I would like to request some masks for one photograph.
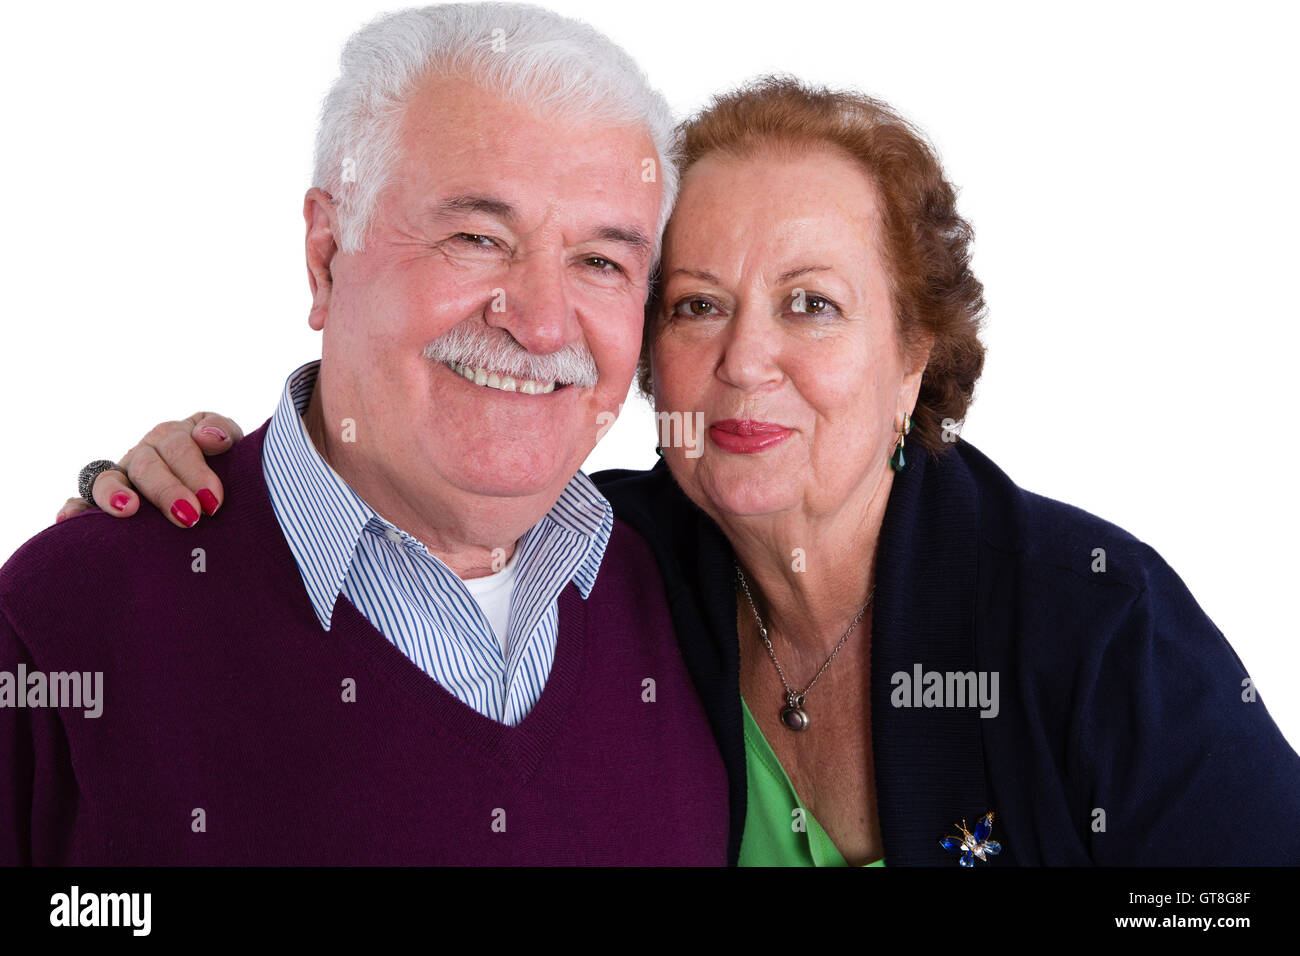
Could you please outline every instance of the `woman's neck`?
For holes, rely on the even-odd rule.
[[[721,514],[714,517],[732,544],[754,602],[773,640],[812,660],[829,654],[865,605],[874,586],[877,543],[892,484],[892,471],[887,471],[869,495],[847,501],[830,513],[814,514],[795,510],[757,517]],[[745,616],[754,617],[742,592],[740,605]]]

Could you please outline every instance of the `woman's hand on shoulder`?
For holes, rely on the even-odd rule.
[[[130,517],[136,513],[143,499],[167,514],[178,527],[192,527],[202,514],[213,515],[224,501],[224,489],[214,472],[206,466],[206,456],[222,454],[245,436],[234,420],[209,412],[198,412],[184,420],[163,422],[152,429],[118,461],[119,470],[108,470],[98,475],[92,488],[92,495],[99,509],[116,517]],[[91,508],[82,498],[69,498],[56,517],[56,523]]]

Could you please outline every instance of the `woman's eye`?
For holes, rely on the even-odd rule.
[[[820,295],[799,292],[792,299],[792,312],[818,315],[829,314],[837,311],[837,307],[827,298]]]
[[[716,308],[709,300],[696,298],[682,300],[675,308],[674,313],[679,316],[699,317],[714,314]]]

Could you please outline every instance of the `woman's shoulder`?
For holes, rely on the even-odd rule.
[[[962,442],[953,465],[967,471],[977,513],[977,570],[973,584],[983,648],[999,659],[1014,660],[1049,684],[1059,679],[1074,681],[1085,671],[1096,683],[1126,694],[1127,681],[1139,670],[1155,685],[1195,673],[1245,673],[1239,658],[1183,581],[1157,549],[1116,524],[1084,509],[1019,487],[984,454]],[[1130,678],[1110,680],[1126,673]]]
[[[663,492],[676,486],[662,458],[654,467],[647,469],[607,469],[592,473],[590,478],[600,491],[615,504],[632,505],[660,496]]]
[[[636,530],[654,544],[681,534],[698,532],[696,526],[703,514],[682,492],[664,463],[661,459],[654,467],[645,470],[609,469],[594,473],[590,477],[597,488],[610,502],[616,517]]]
[[[990,669],[1010,671],[1005,686],[1030,689],[1003,700],[1003,720],[982,729],[993,775],[1003,780],[1032,779],[1023,755],[1033,751],[1037,765],[1061,767],[1067,794],[1087,794],[1087,801],[1070,796],[1060,813],[1082,835],[1092,862],[1114,865],[1256,864],[1294,862],[1300,839],[1278,836],[1300,802],[1300,760],[1273,721],[1240,658],[1173,569],[1155,549],[1117,525],[1077,507],[1021,488],[976,448],[965,446],[943,467],[954,474],[937,482],[967,489],[978,513],[977,657]],[[1189,846],[1182,838],[1194,821],[1226,818],[1213,846]],[[1027,798],[1042,813],[1042,796],[1006,785],[1000,795],[1004,804]]]
[[[962,440],[952,451],[953,461],[949,463],[940,458],[936,466],[939,472],[957,465],[968,474],[978,516],[977,525],[981,546],[992,553],[1034,568],[1039,576],[1078,579],[1095,586],[1123,589],[1137,594],[1158,586],[1166,586],[1174,572],[1155,548],[1111,521],[1072,504],[1024,488],[1015,483],[996,463],[974,446]]]

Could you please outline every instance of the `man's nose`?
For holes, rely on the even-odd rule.
[[[577,325],[564,262],[556,257],[541,252],[515,260],[502,286],[496,291],[487,313],[487,324],[507,330],[526,350],[536,354],[552,353],[577,340]]]

